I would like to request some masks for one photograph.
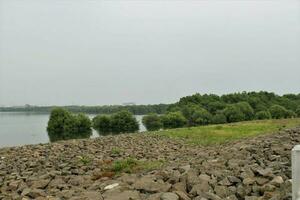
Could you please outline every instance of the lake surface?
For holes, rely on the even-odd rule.
[[[46,143],[49,142],[48,135],[46,129],[49,117],[49,114],[33,113],[11,112],[0,112],[0,147],[4,147],[15,146],[30,144]],[[145,127],[141,123],[142,116],[136,116],[136,117],[140,124],[140,131],[145,131]],[[94,129],[92,137],[99,137],[99,135]],[[87,115],[91,118],[96,115]]]

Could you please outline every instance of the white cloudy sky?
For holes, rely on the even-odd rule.
[[[222,94],[230,92],[260,90],[266,90],[278,93],[300,93],[300,0],[211,0],[207,1],[183,0],[46,0],[0,0],[0,105],[14,105],[27,104],[50,105],[82,104],[89,105],[118,104],[131,101],[141,104],[156,103],[167,103],[176,101],[182,96],[197,92]]]

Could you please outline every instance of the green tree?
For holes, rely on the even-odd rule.
[[[162,121],[164,129],[165,128],[179,128],[185,126],[187,122],[186,118],[185,118],[181,112],[171,112],[162,116]]]
[[[249,120],[253,119],[254,115],[254,111],[253,109],[248,102],[240,102],[235,105],[238,106],[241,111],[245,116],[245,120]]]
[[[107,115],[97,115],[97,116],[93,118],[93,128],[99,132],[97,133],[107,134],[112,132],[111,127],[111,117]]]
[[[85,115],[84,114],[80,114],[74,115],[69,112],[66,110],[60,108],[56,108],[52,110],[48,123],[47,129],[50,140],[52,142],[60,140],[72,139],[83,138],[87,138],[91,136],[92,135],[91,122],[89,118]]]
[[[288,111],[282,106],[278,105],[275,105],[271,106],[269,110],[272,116],[272,118],[277,119],[286,118]]]
[[[144,126],[145,126],[148,131],[156,131],[162,128],[163,126],[161,119],[157,114],[152,113],[152,114],[147,115],[143,117],[142,122]]]
[[[228,105],[223,111],[223,113],[226,117],[226,121],[230,123],[233,122],[237,122],[242,121],[246,119],[245,115],[241,110],[239,106],[235,105]]]
[[[271,115],[269,111],[260,111],[255,114],[255,119],[261,120],[266,119],[271,119],[272,116]]]
[[[218,111],[223,110],[226,106],[227,105],[223,102],[219,101],[214,101],[216,102],[212,102],[208,103],[207,107],[209,112],[212,114],[216,114]]]
[[[128,111],[124,110],[116,113],[111,116],[111,127],[112,133],[131,133],[135,132],[139,130],[139,125],[136,119],[133,114]]]
[[[51,112],[50,117],[48,122],[47,131],[49,136],[55,137],[62,136],[63,138],[64,132],[64,127],[67,121],[71,118],[71,114],[66,110],[61,108],[54,108]]]
[[[298,108],[296,110],[297,117],[300,117],[300,106],[298,106]]]
[[[206,110],[202,108],[197,108],[199,109],[196,109],[192,115],[192,123],[195,125],[206,125],[210,123],[211,123],[212,119],[212,115]]]
[[[77,114],[76,119],[76,125],[79,133],[80,132],[92,132],[91,126],[92,128],[92,123],[89,117],[82,113],[78,113],[80,114]]]
[[[219,113],[215,114],[212,118],[212,123],[215,124],[222,124],[227,123],[227,121],[226,116],[222,113]]]
[[[297,117],[297,115],[294,111],[290,110],[287,110],[285,117],[286,118],[293,118]]]

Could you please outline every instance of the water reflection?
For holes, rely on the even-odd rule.
[[[65,135],[59,134],[50,134],[48,133],[49,138],[50,142],[56,142],[61,140],[78,139],[83,139],[90,138],[92,135],[92,130],[91,130],[87,132],[80,132],[80,134],[69,134]]]

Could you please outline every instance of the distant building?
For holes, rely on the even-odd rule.
[[[127,102],[122,104],[124,106],[132,106],[137,104],[134,102]]]

